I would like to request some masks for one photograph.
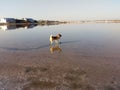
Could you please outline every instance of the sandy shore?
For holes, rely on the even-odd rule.
[[[0,90],[120,90],[120,58],[116,57],[108,57],[89,55],[84,54],[79,51],[71,49],[62,51],[60,52],[56,52],[52,54],[50,53],[49,48],[43,48],[45,49],[36,50],[24,51],[20,51],[0,50]]]

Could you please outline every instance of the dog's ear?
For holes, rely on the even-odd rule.
[[[61,37],[62,37],[61,33],[60,36]]]
[[[61,34],[57,34],[61,37],[63,36]]]

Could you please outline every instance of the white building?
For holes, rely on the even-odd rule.
[[[16,20],[13,18],[1,18],[0,21],[0,23],[16,23]]]

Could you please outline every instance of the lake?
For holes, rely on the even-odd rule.
[[[7,77],[7,75],[12,77],[16,77],[18,74],[15,73],[23,72],[26,67],[27,67],[27,71],[22,74],[24,78],[25,74],[31,72],[36,74],[34,75],[38,75],[38,73],[32,72],[30,67],[46,67],[42,70],[45,70],[47,73],[54,72],[55,74],[56,75],[50,74],[50,76],[52,75],[57,78],[55,79],[59,81],[57,82],[53,79],[57,85],[61,83],[60,78],[59,80],[57,76],[61,75],[60,73],[64,73],[69,71],[69,69],[74,68],[79,68],[86,72],[88,83],[82,84],[84,83],[80,84],[87,87],[91,85],[90,89],[91,88],[99,88],[103,90],[107,88],[111,88],[120,89],[120,36],[120,23],[85,23],[81,24],[63,24],[59,25],[39,26],[20,27],[12,26],[0,26],[0,59],[1,65],[2,63],[0,74],[5,76]],[[60,40],[60,44],[58,46],[57,44],[49,45],[49,38],[51,34],[56,36],[59,32],[62,36]],[[6,75],[6,72],[3,74],[3,71],[7,69],[3,65],[7,65],[9,67],[17,67],[17,70],[11,74],[7,73]],[[37,86],[32,83],[31,85],[31,83],[23,88],[27,88],[27,90],[31,88],[43,88],[46,86],[41,86],[41,83],[48,85],[43,82],[39,82],[40,85]],[[61,86],[61,90],[64,88],[65,90],[71,88],[84,88],[82,87],[77,87],[80,85],[78,84],[74,86],[76,87],[65,86]],[[7,87],[5,84],[3,88],[12,88],[14,90],[13,88],[14,84],[9,84],[13,81],[11,80]],[[52,88],[57,87],[55,83],[54,85],[48,84],[51,86],[46,88]],[[77,73],[75,71],[76,77],[78,77],[78,73]],[[23,86],[18,84],[16,87]],[[48,68],[50,68],[50,72],[49,70],[47,71]],[[59,75],[58,75],[57,71],[59,71]],[[24,79],[22,83],[26,81]],[[49,79],[47,75],[45,76]],[[79,70],[77,69],[72,69],[75,70]],[[41,76],[42,78],[45,74],[42,77],[42,72]],[[30,70],[28,70],[28,66],[29,68]],[[66,70],[68,71],[64,71],[64,69]],[[5,78],[3,77],[1,76],[1,78]],[[78,81],[75,82],[78,83]],[[9,68],[8,70],[9,73]],[[57,70],[56,69],[57,66]]]
[[[63,52],[67,49],[68,50],[72,50],[70,49],[76,50],[80,52],[86,53],[86,55],[90,55],[94,56],[99,55],[97,56],[119,57],[120,55],[120,34],[119,36],[120,30],[120,24],[108,23],[110,24],[104,23],[90,24],[86,23],[88,24],[72,24],[47,26],[39,26],[31,28],[26,29],[22,28],[10,29],[3,31],[5,30],[0,30],[0,49],[15,50],[32,50],[44,48],[48,48],[49,46],[49,38],[51,34],[54,35],[58,35],[56,34],[60,33],[62,34],[61,43],[60,45]]]

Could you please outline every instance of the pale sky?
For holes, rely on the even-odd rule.
[[[120,19],[120,0],[0,0],[0,18],[7,17],[21,18],[26,17],[30,17],[36,19],[40,19],[57,20],[85,20],[102,19]]]

